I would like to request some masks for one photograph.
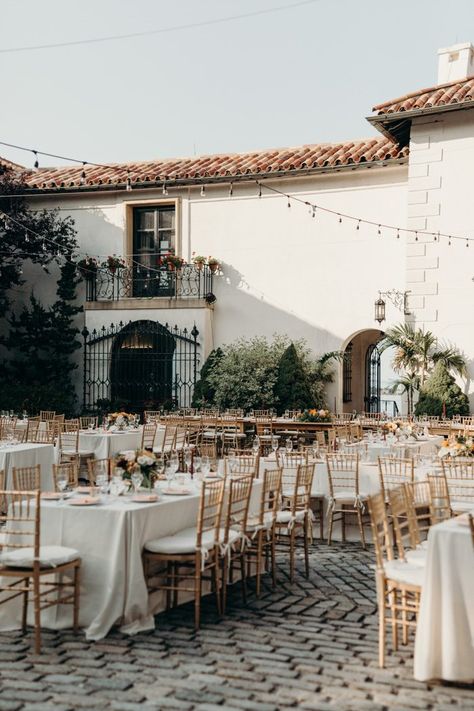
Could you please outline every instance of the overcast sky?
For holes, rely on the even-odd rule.
[[[437,49],[459,42],[474,41],[474,0],[319,0],[299,5],[295,0],[23,0],[0,0],[0,67],[1,85],[0,140],[93,161],[104,162],[136,160],[219,152],[234,152],[374,136],[374,131],[364,119],[375,103],[436,83]],[[138,38],[24,52],[4,52],[9,48],[81,40],[195,23],[294,4],[293,8],[208,26],[190,28]],[[0,146],[0,154],[23,164],[32,165],[32,156]],[[41,165],[59,162],[41,158]]]

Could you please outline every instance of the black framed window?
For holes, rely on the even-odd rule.
[[[348,345],[345,350],[343,364],[343,403],[352,402],[352,359],[353,345],[352,340]]]
[[[167,254],[176,252],[175,205],[158,205],[156,206],[137,207],[133,209],[133,252],[134,256],[133,281],[133,296],[146,296],[170,295],[173,289],[172,274],[160,268],[160,258]]]

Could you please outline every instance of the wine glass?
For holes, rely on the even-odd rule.
[[[131,479],[135,497],[136,496],[141,485],[143,480],[143,476],[141,472],[137,471],[132,473],[131,478]]]
[[[67,472],[64,472],[60,471],[57,476],[57,486],[61,493],[60,502],[64,502],[63,501],[65,497],[65,492],[68,485],[68,477],[66,473]]]
[[[161,478],[164,472],[165,468],[165,463],[163,459],[159,457],[156,462],[155,469],[157,476],[157,480]]]
[[[175,476],[175,472],[176,472],[170,458],[170,460],[167,461],[165,469],[165,474],[168,485],[168,489],[169,488]]]
[[[291,438],[289,436],[286,440],[285,445],[285,449],[287,454],[291,454],[291,453],[293,449],[293,442]]]
[[[278,449],[279,444],[278,437],[274,436],[272,436],[271,441],[271,447],[276,457],[276,452]]]
[[[207,456],[203,456],[201,459],[200,465],[200,469],[202,474],[203,479],[204,478],[210,473],[211,465],[210,458]]]
[[[98,474],[96,477],[96,484],[99,489],[101,494],[106,495],[108,492],[108,478],[106,474]]]
[[[174,475],[178,470],[179,468],[179,459],[178,454],[174,453],[173,453],[170,458],[170,464],[173,470]]]
[[[185,450],[185,463],[186,469],[189,473],[192,461],[192,449],[188,446]]]
[[[260,448],[260,440],[258,436],[255,436],[252,446],[252,450],[254,454],[255,455],[259,454]]]

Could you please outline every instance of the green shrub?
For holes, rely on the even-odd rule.
[[[311,386],[308,373],[304,368],[301,360],[293,343],[291,343],[284,352],[281,358],[278,366],[277,377],[274,388],[274,395],[277,406],[278,414],[283,414],[286,409],[294,410],[310,408],[314,406],[314,399],[311,392]]]
[[[443,405],[444,407],[446,416],[451,418],[454,415],[469,415],[469,402],[468,398],[462,391],[455,381],[454,377],[449,373],[444,363],[439,361],[435,366],[431,374],[420,392],[420,396],[415,408],[415,415],[424,415],[443,416]]]

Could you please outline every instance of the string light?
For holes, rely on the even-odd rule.
[[[287,196],[287,207],[290,208],[291,208],[290,196],[288,194]]]
[[[166,182],[163,183],[162,191],[162,195],[164,196],[168,196],[168,190],[166,184]]]
[[[338,222],[341,224],[342,222],[342,218],[340,215],[339,218]],[[337,214],[339,214],[338,212]]]
[[[378,235],[381,235],[381,226],[379,223],[378,228]]]
[[[205,197],[206,193],[205,190],[205,186],[204,183],[201,187],[201,189],[200,193],[201,197]]]
[[[397,236],[396,234],[397,239],[400,239],[400,231],[397,227]]]
[[[233,195],[233,183],[230,183],[229,190],[229,197],[232,197]]]
[[[262,196],[262,188],[261,183],[258,183],[259,187],[258,196],[260,199]]]
[[[38,151],[34,150],[32,151],[35,157],[34,165],[34,169],[37,170],[39,169],[39,162],[37,152]]]
[[[80,181],[81,185],[84,185],[86,182],[86,173],[84,168],[86,164],[87,163],[83,162],[83,169],[82,169]]]
[[[356,226],[356,230],[360,230],[360,224],[361,220],[359,219]]]
[[[418,241],[418,233],[419,232],[415,231],[415,241]]]
[[[126,187],[127,192],[132,190],[132,186],[130,174],[130,170],[127,170]]]

